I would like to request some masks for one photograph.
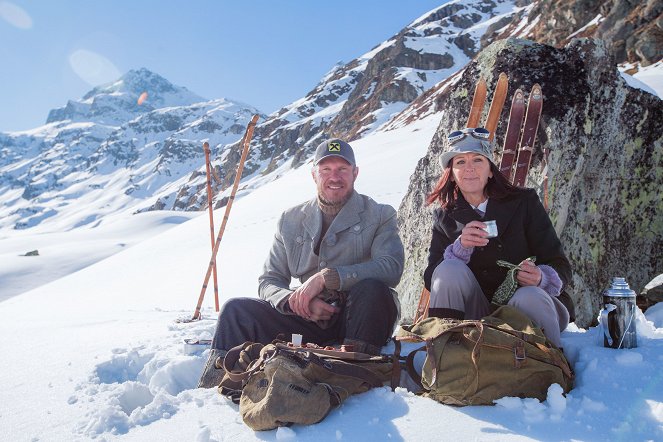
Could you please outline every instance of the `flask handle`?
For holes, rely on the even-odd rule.
[[[600,319],[601,324],[606,338],[609,345],[612,346],[613,344],[613,340],[610,334],[608,327],[608,317],[609,313],[617,309],[616,305],[608,303],[604,307],[601,312]]]

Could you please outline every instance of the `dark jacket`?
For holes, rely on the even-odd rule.
[[[571,267],[552,224],[535,191],[531,189],[527,189],[501,199],[489,198],[484,220],[496,220],[499,235],[495,238],[491,238],[487,246],[475,248],[468,264],[489,301],[495,291],[505,278],[508,270],[495,264],[497,260],[504,260],[516,264],[531,256],[536,256],[536,264],[544,264],[554,268],[563,283],[562,292],[558,298],[567,308],[571,317],[571,322],[575,319],[573,302],[565,290],[572,277]],[[431,278],[434,270],[443,259],[445,249],[459,237],[464,226],[472,220],[482,220],[461,195],[451,210],[436,209],[427,268],[424,273],[425,287],[430,290]]]

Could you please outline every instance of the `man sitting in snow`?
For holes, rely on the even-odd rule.
[[[354,351],[378,354],[392,333],[398,314],[398,300],[393,289],[399,281],[403,270],[404,250],[398,233],[396,211],[390,206],[381,204],[353,190],[358,173],[353,150],[349,144],[338,139],[323,141],[317,148],[312,175],[317,187],[317,197],[285,211],[280,218],[274,240],[259,280],[259,298],[237,298],[227,301],[220,312],[211,351],[198,386],[205,388],[217,386],[223,376],[222,363],[226,351],[247,341],[268,344],[280,335],[287,337],[294,333],[302,335],[305,342],[321,345],[340,344],[351,345]],[[299,279],[302,285],[294,289],[290,288],[291,277]]]

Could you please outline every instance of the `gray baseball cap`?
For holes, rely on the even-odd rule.
[[[352,147],[346,142],[339,139],[330,139],[322,142],[317,147],[314,159],[314,165],[316,165],[323,159],[331,156],[335,156],[343,158],[352,166],[356,166],[354,153]]]
[[[452,141],[447,140],[446,144],[447,150],[440,157],[440,163],[443,169],[447,169],[451,160],[457,155],[465,153],[475,153],[480,154],[487,158],[489,161],[493,162],[493,143],[487,139],[478,138],[473,135],[474,128],[468,128],[461,131],[451,132],[449,139],[453,135],[461,132],[465,136],[460,139]]]

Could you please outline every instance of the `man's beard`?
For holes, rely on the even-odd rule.
[[[318,200],[320,205],[324,210],[326,212],[334,213],[338,213],[351,197],[353,192],[348,192],[342,199],[335,201],[331,201],[326,199],[318,192]]]

